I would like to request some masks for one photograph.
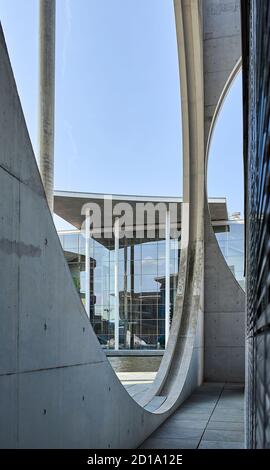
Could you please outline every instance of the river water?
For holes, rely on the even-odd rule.
[[[124,357],[120,356],[115,357],[107,357],[112,366],[115,372],[156,372],[158,369],[162,360],[162,356],[126,356]]]

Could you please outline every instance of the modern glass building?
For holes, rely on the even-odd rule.
[[[237,280],[241,286],[243,290],[245,290],[244,267],[244,220],[239,218],[228,220],[226,223],[222,222],[217,222],[212,224],[219,246],[226,261],[229,267]]]
[[[138,231],[138,221],[133,221],[130,226],[125,226],[124,235],[118,241],[112,230],[109,236],[103,228],[98,237],[94,230],[88,240],[85,228],[80,228],[84,220],[81,208],[87,203],[98,203],[102,213],[102,224],[104,227],[104,201],[101,196],[87,194],[83,196],[79,193],[55,193],[55,212],[79,228],[75,230],[59,232],[60,240],[73,278],[74,284],[88,312],[90,320],[101,344],[105,349],[136,350],[161,350],[165,348],[169,328],[173,314],[177,287],[180,258],[181,224],[181,201],[177,198],[143,198],[143,204],[154,203],[156,208],[160,204],[165,204],[165,211],[159,211],[159,219],[155,216],[151,233],[147,236],[145,223],[143,229]],[[243,222],[239,220],[235,221],[228,221],[226,199],[211,199],[210,204],[212,223],[220,248],[231,269],[239,283],[244,287],[243,268]],[[134,210],[137,203],[142,204],[141,198],[124,196],[112,196],[112,204],[114,208],[120,197],[120,204],[129,203]],[[170,208],[170,217],[168,220],[166,207]],[[173,220],[172,213],[174,209],[175,220]],[[87,275],[87,258],[89,260]]]
[[[164,348],[165,340],[165,302],[166,244],[165,240],[149,241],[123,239],[119,249],[119,268],[118,277],[119,299],[119,349],[151,349]],[[113,239],[106,241],[106,246],[99,241],[91,238],[90,243],[91,270],[90,281],[90,319],[101,344],[108,348],[115,348],[115,248]],[[70,231],[66,232],[58,232],[74,282],[83,303],[85,304],[86,290],[85,245],[85,235],[80,231]],[[178,267],[180,256],[179,243],[177,239],[171,239],[169,252],[170,262],[170,317],[173,312],[173,305],[176,292]]]

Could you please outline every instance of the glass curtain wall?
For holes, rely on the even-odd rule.
[[[119,349],[163,349],[165,345],[165,240],[152,241],[124,239],[120,241],[119,254]],[[90,273],[90,320],[100,342],[104,348],[114,349],[115,298],[115,292],[114,265],[115,259],[114,240],[98,241],[91,238],[90,243],[91,268]],[[64,232],[59,234],[66,258],[76,287],[83,303],[85,303],[85,239],[82,233],[78,232]],[[170,318],[173,314],[173,308],[177,285],[177,277],[180,253],[178,240],[170,239]]]
[[[244,268],[244,223],[242,220],[238,221],[231,220],[225,225],[214,225],[213,228],[219,245],[223,255],[229,267],[237,280],[243,289],[245,289]]]
[[[166,259],[165,240],[121,239],[119,249],[119,273],[118,277],[119,291],[119,349],[164,349],[165,345],[165,277]],[[114,239],[96,240],[92,238],[90,242],[90,320],[102,346],[108,349],[114,349],[115,345],[115,254]],[[244,273],[244,226],[242,221],[229,221],[224,225],[214,225],[214,230],[221,250],[232,272],[241,286],[245,288]],[[75,286],[84,304],[85,302],[85,238],[83,234],[77,231],[59,233],[59,235]],[[179,240],[170,239],[170,317],[172,318],[177,286],[177,279],[180,256]]]

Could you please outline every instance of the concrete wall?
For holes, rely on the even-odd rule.
[[[50,213],[26,127],[2,32],[0,31],[0,223],[0,340],[0,447],[101,448],[136,447],[158,427],[183,401],[203,378],[203,312],[204,292],[208,295],[208,288],[203,289],[204,263],[203,241],[204,187],[203,78],[201,16],[200,2],[175,0],[176,15],[180,15],[178,24],[180,61],[183,65],[182,84],[184,91],[182,108],[188,112],[184,125],[184,173],[187,178],[184,188],[185,214],[183,220],[182,253],[177,300],[177,306],[167,351],[163,358],[158,376],[150,395],[144,398],[141,406],[132,399],[119,382],[98,342],[74,287]]]
[[[221,107],[225,95],[231,82],[230,77],[233,78],[234,74],[239,70],[241,62],[241,32],[240,9],[240,0],[203,0],[203,37],[204,59],[204,105],[205,123],[204,130],[205,136],[206,158],[207,159],[208,145],[217,115]]]
[[[220,250],[210,222],[207,192],[207,186],[205,192],[205,215],[204,219],[205,229],[205,256],[204,315],[204,379],[211,381],[233,381],[244,382],[244,374],[245,354],[244,347],[245,325],[245,294],[231,272]],[[207,169],[209,146],[217,117],[230,86],[241,65],[241,37],[240,0],[203,0],[203,31],[204,65],[204,124],[205,146],[205,160]]]
[[[131,398],[117,378],[99,344],[73,283],[50,212],[28,134],[2,32],[0,28],[0,204],[0,414],[0,448],[134,448],[144,441],[183,401],[199,382],[198,374],[202,345],[196,338],[198,312],[199,306],[197,296],[192,304],[193,317],[187,309],[183,328],[186,332],[181,345],[182,362],[177,354],[174,361],[173,384],[167,389],[168,397],[152,393],[141,406]],[[174,343],[178,337],[171,335],[169,341]],[[177,319],[181,321],[181,310]],[[165,361],[163,371],[167,371]]]
[[[245,372],[245,298],[244,292],[232,274],[220,250],[213,229],[209,230],[209,226],[206,222],[205,227],[205,292],[204,321],[205,325],[204,334],[204,377],[206,381],[215,381],[244,382]]]
[[[74,287],[50,213],[24,119],[2,32],[0,31],[0,187],[1,194],[0,205],[0,435],[0,446],[15,448],[36,447],[63,448],[67,447],[94,448],[137,447],[169,414],[153,414],[142,408],[131,398],[118,380],[98,342]]]

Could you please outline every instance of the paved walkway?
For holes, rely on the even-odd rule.
[[[175,413],[169,418],[145,441],[141,447],[143,449],[238,449],[244,448],[244,386],[239,384],[221,384],[205,383],[195,391],[187,401],[183,403]]]

